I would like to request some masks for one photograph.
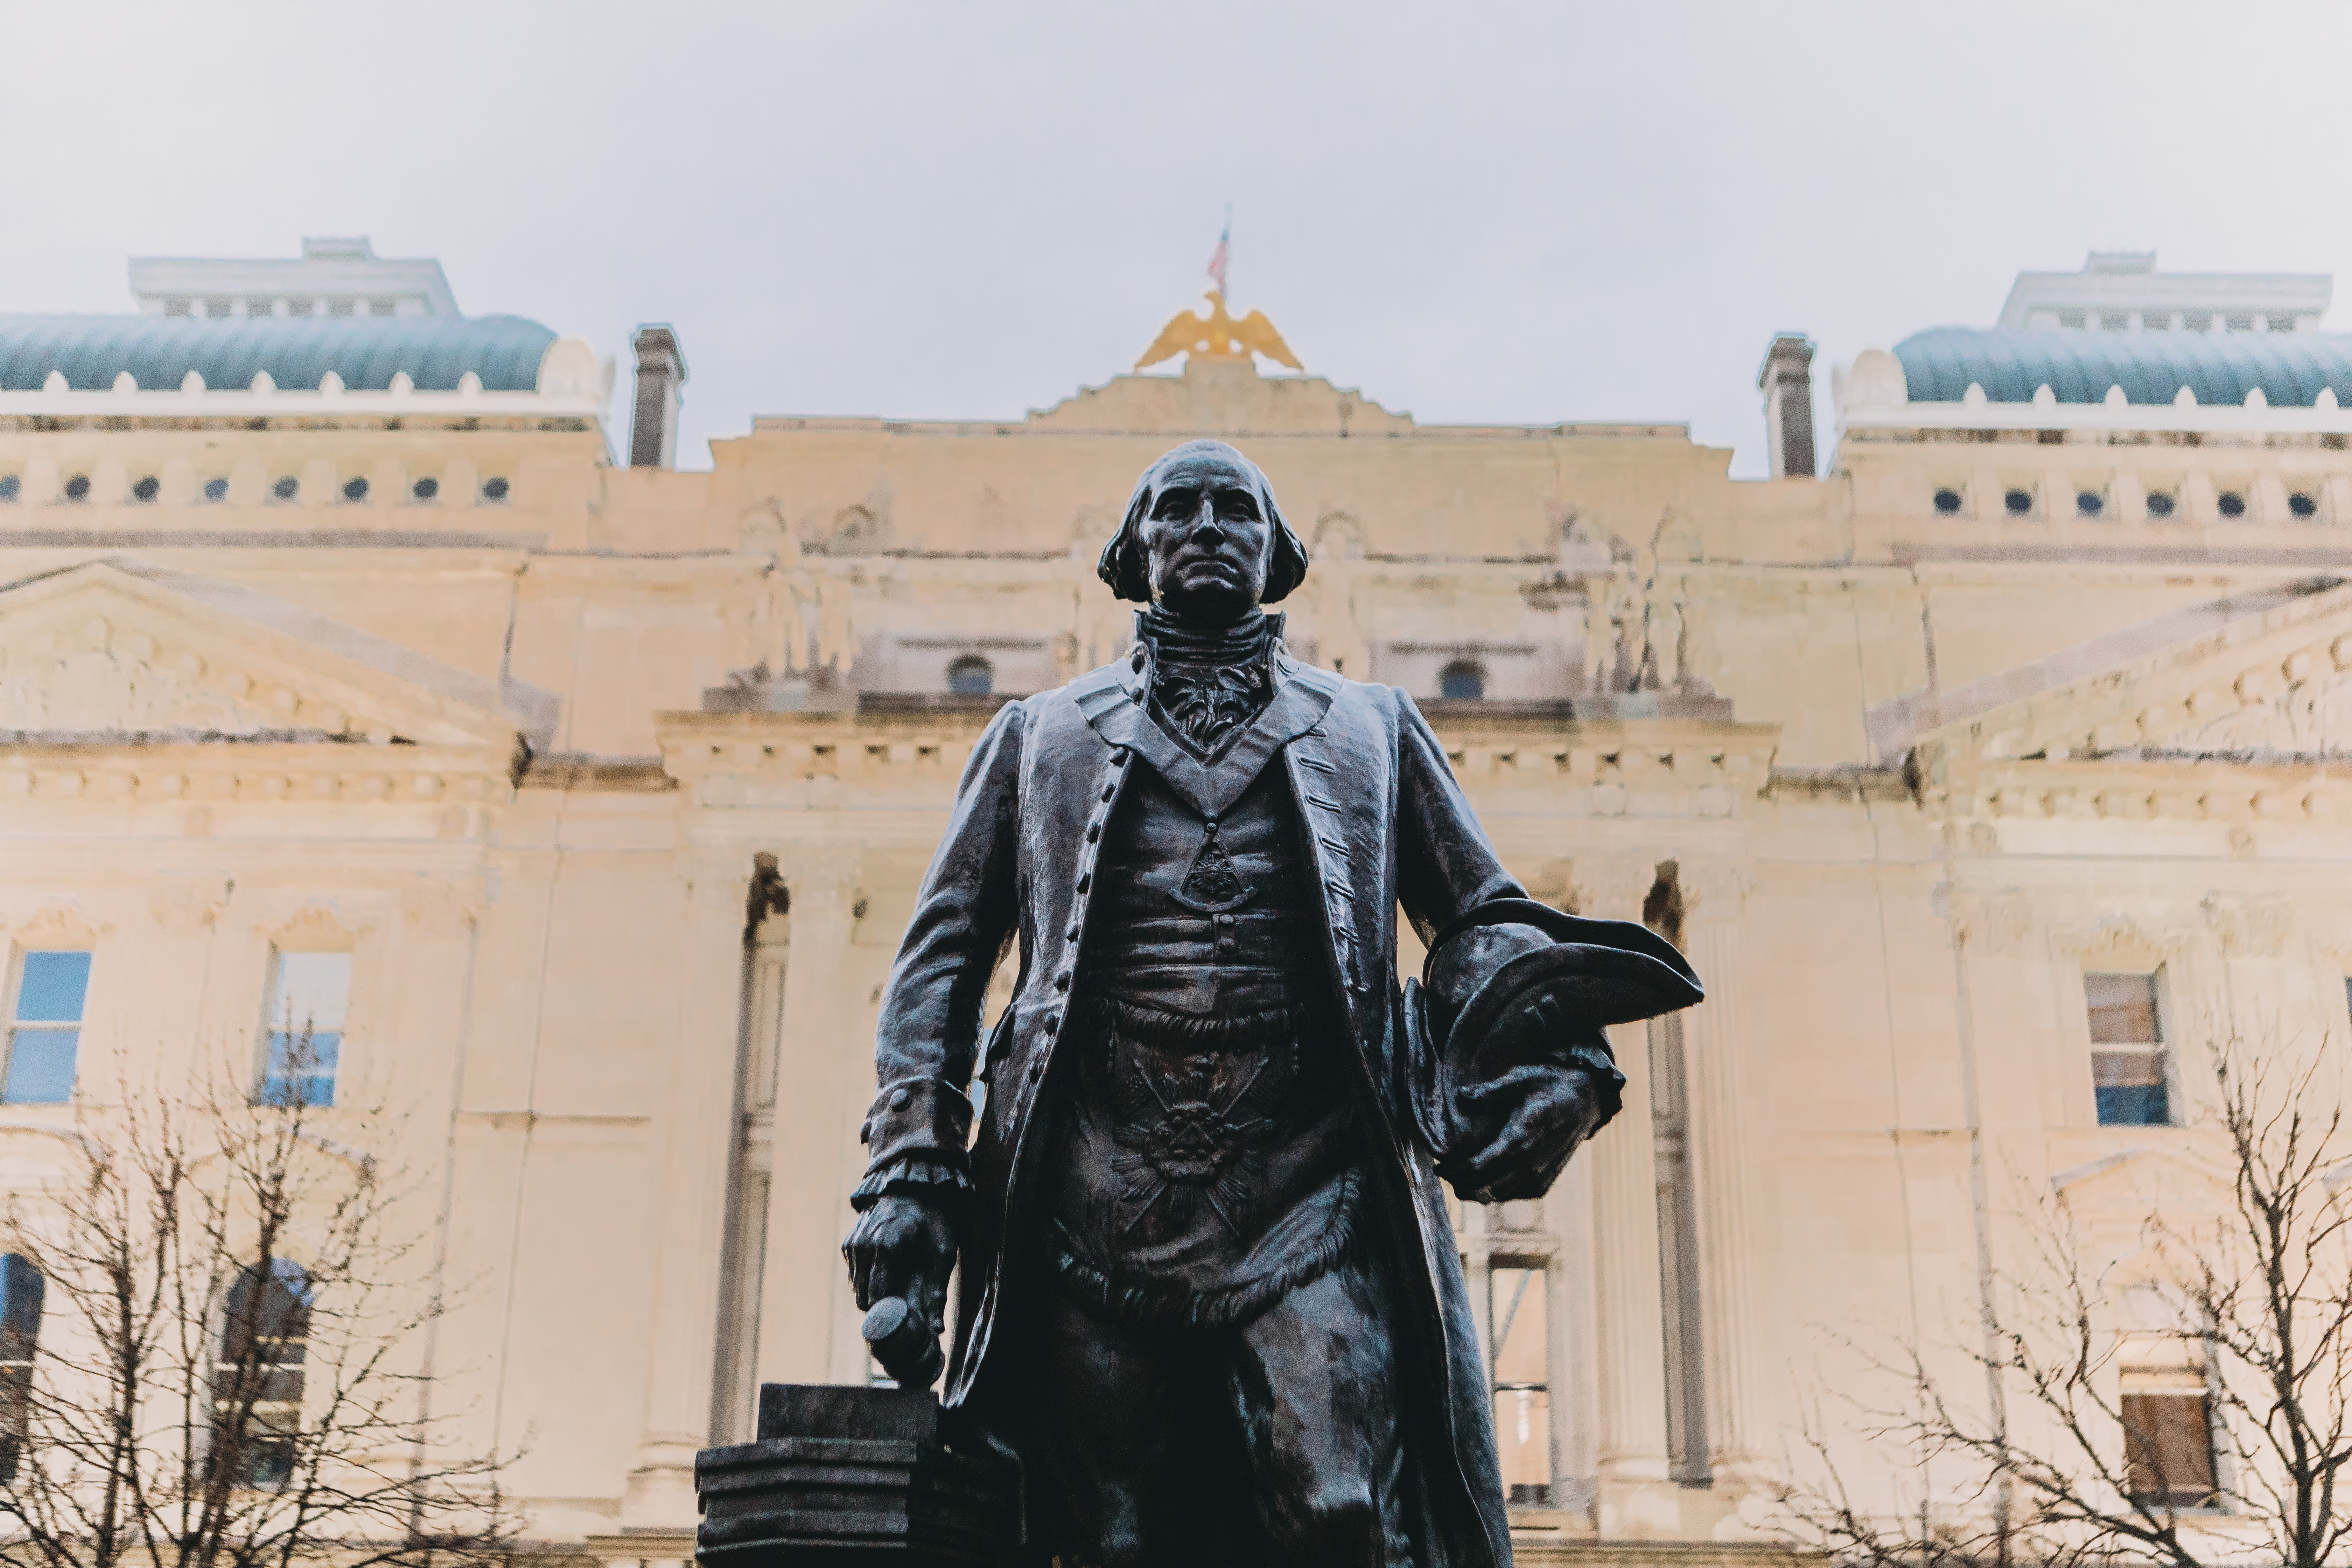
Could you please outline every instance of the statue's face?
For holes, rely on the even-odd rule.
[[[1153,601],[1187,620],[1216,625],[1236,620],[1259,603],[1266,583],[1275,532],[1253,472],[1223,455],[1205,453],[1176,458],[1160,470],[1140,534]]]

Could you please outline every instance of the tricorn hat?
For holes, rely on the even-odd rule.
[[[1704,988],[1679,951],[1643,924],[1575,917],[1531,900],[1505,899],[1478,905],[1442,930],[1431,945],[1424,978],[1430,1030],[1448,1058],[1486,1037],[1509,1005],[1538,988],[1554,998],[1575,1023],[1596,1027],[1641,1020],[1695,1005],[1704,999]]]

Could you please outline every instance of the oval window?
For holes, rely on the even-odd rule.
[[[141,502],[150,502],[155,500],[160,491],[160,479],[152,475],[141,478],[132,487],[132,495]]]
[[[369,490],[369,480],[363,477],[354,477],[344,483],[341,493],[347,501],[355,502],[364,500]]]
[[[412,496],[419,501],[430,501],[437,496],[438,479],[429,475],[416,479],[412,486]]]
[[[1474,660],[1462,659],[1447,664],[1441,672],[1439,681],[1441,699],[1455,700],[1477,700],[1486,697],[1486,673],[1482,665]]]
[[[948,670],[949,689],[952,695],[971,697],[990,695],[992,690],[992,666],[987,658],[975,655],[959,657],[950,664]]]
[[[2223,491],[2219,495],[2217,502],[2219,511],[2222,516],[2234,519],[2243,516],[2246,510],[2246,502],[2242,494],[2236,491]]]
[[[2297,518],[2307,519],[2315,515],[2317,509],[2315,499],[2308,493],[2295,492],[2289,495],[2287,503],[2290,512]]]
[[[2077,494],[2077,510],[2082,515],[2096,517],[2104,510],[2104,497],[2096,491],[2084,490]]]
[[[487,480],[482,487],[482,496],[492,501],[504,501],[509,494],[509,481],[503,477],[495,477]]]
[[[2013,488],[2006,491],[2004,497],[2005,509],[2011,514],[2021,516],[2032,512],[2032,500],[2031,493],[2025,489]]]
[[[2146,502],[2148,514],[2157,519],[2168,518],[2175,510],[2176,502],[2172,495],[2163,492],[2152,492],[2147,495]]]
[[[1940,488],[1934,492],[1933,502],[1936,511],[1945,515],[1956,515],[1962,510],[1963,497],[1959,491],[1951,488]]]
[[[272,493],[278,500],[292,500],[299,492],[299,479],[292,476],[284,476],[276,480],[272,487]]]
[[[78,475],[68,479],[64,488],[64,493],[68,500],[78,501],[86,500],[89,494],[90,481],[87,476]]]
[[[226,478],[216,477],[206,481],[202,492],[206,500],[215,502],[224,500],[227,497],[229,483]]]

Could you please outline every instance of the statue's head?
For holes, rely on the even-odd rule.
[[[1239,618],[1256,605],[1280,601],[1302,582],[1308,563],[1305,546],[1277,510],[1271,486],[1261,470],[1235,448],[1220,441],[1196,440],[1179,446],[1149,467],[1137,483],[1121,527],[1102,552],[1097,573],[1120,598],[1150,602],[1188,620],[1220,626]]]

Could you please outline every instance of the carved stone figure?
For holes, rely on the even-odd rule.
[[[862,1131],[872,1153],[845,1256],[878,1357],[905,1383],[931,1381],[951,1268],[962,1261],[944,1403],[1023,1462],[1029,1553],[1035,1563],[1499,1566],[1511,1559],[1485,1373],[1439,1179],[1474,1201],[1537,1197],[1617,1107],[1620,1084],[1602,1027],[1691,1004],[1699,986],[1674,948],[1640,926],[1580,920],[1532,901],[1501,867],[1411,699],[1293,660],[1272,604],[1299,585],[1308,563],[1261,471],[1230,446],[1189,442],[1145,471],[1099,572],[1120,597],[1145,602],[1131,657],[1002,710],[974,750],[885,994],[876,1043],[879,1089]],[[982,1000],[1001,954],[1018,942],[1016,994],[982,1049]],[[1431,950],[1423,983],[1396,984],[1399,902]]]

